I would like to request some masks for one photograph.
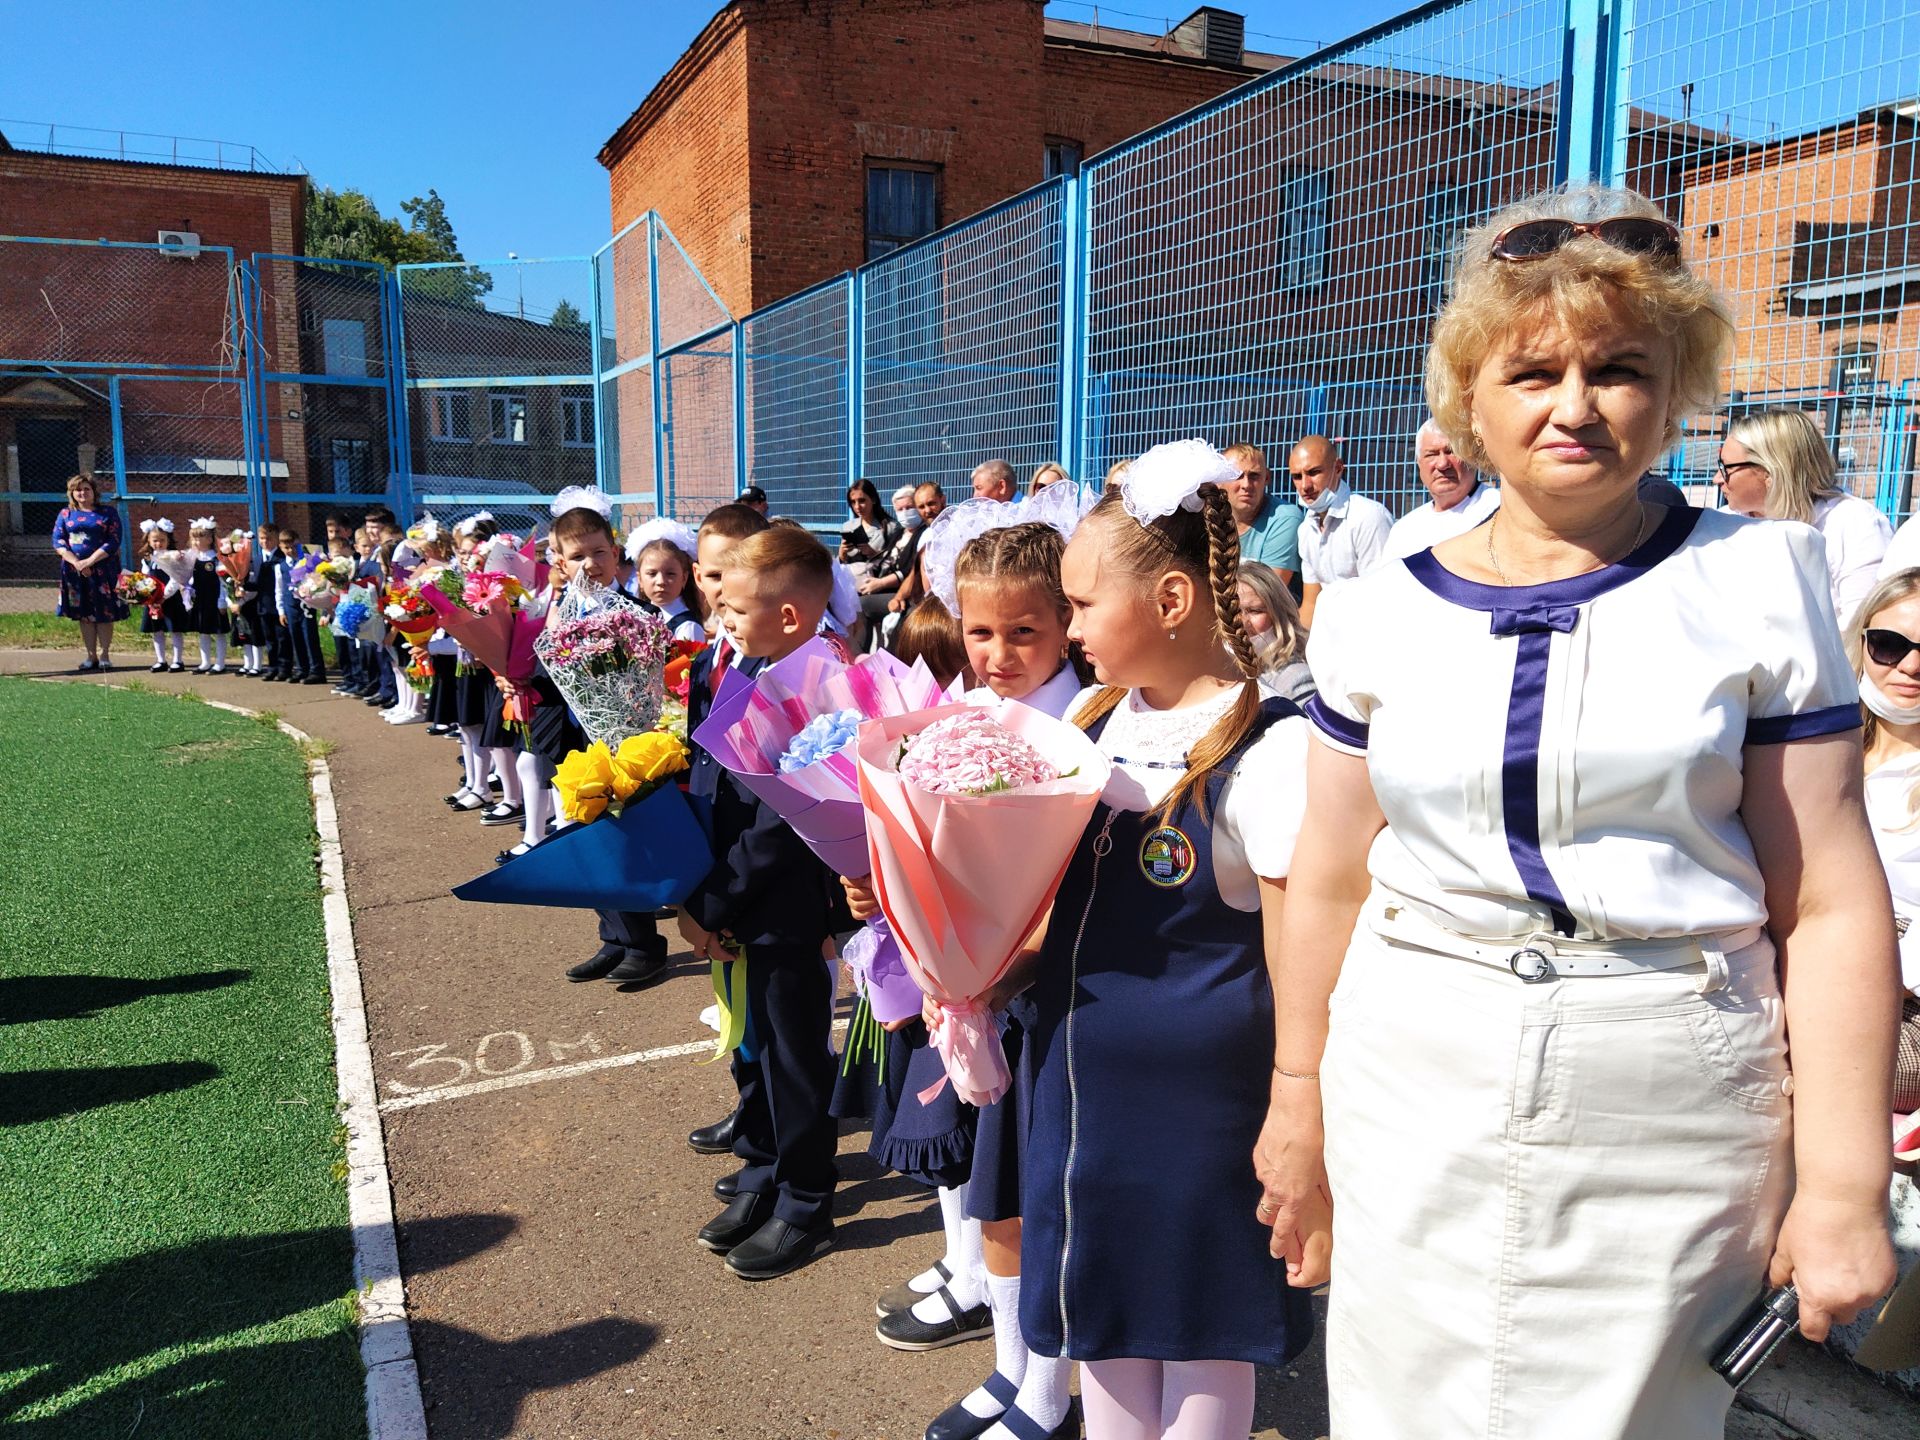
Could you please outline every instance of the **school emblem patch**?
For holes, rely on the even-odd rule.
[[[1149,833],[1142,843],[1139,860],[1141,871],[1149,882],[1160,888],[1177,888],[1187,883],[1193,876],[1196,864],[1194,845],[1178,827],[1164,826]]]

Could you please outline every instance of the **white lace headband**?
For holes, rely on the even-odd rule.
[[[585,508],[593,510],[604,518],[611,520],[613,499],[595,487],[571,486],[562,489],[552,500],[550,510],[554,519],[574,509]]]
[[[658,541],[665,541],[676,547],[691,561],[697,553],[697,540],[694,532],[682,523],[667,517],[657,517],[641,522],[628,537],[626,547],[627,556],[636,563],[647,546]]]
[[[957,616],[960,612],[954,575],[959,554],[970,541],[991,531],[1025,523],[1043,523],[1052,526],[1065,538],[1070,538],[1079,522],[1092,507],[1095,497],[1080,494],[1077,485],[1059,483],[1011,503],[977,498],[946,508],[928,527],[919,549],[929,589]]]
[[[202,531],[217,533],[217,526],[214,517],[207,516],[196,519],[190,520],[189,525],[190,532],[198,532]]]
[[[143,534],[158,530],[170,535],[176,530],[174,524],[170,519],[164,518],[143,520],[140,524],[140,528]]]
[[[1126,466],[1119,479],[1125,509],[1142,526],[1182,509],[1196,513],[1203,508],[1198,492],[1204,484],[1224,485],[1238,478],[1240,469],[1205,440],[1195,438],[1156,445]]]

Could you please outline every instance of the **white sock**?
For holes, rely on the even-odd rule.
[[[1019,1317],[1020,1276],[1003,1277],[988,1273],[985,1278],[988,1302],[994,1318],[995,1371],[1017,1388],[1025,1377],[1030,1355],[1020,1330]],[[1001,1415],[1007,1407],[983,1388],[977,1388],[961,1400],[961,1405],[968,1413],[981,1418],[992,1418]]]
[[[515,752],[510,748],[496,747],[485,751],[494,776],[498,779],[503,803],[516,806],[522,805],[522,789],[518,772],[515,763]]]
[[[1029,1354],[1025,1375],[1019,1385],[1014,1407],[1030,1418],[1045,1431],[1051,1433],[1065,1418],[1069,1403],[1069,1385],[1074,1361],[1070,1359]],[[1018,1440],[1004,1425],[996,1424],[983,1433],[982,1440]]]
[[[965,1219],[965,1190],[941,1187],[937,1189],[946,1248],[941,1262],[952,1278],[960,1275],[965,1242],[961,1232]],[[908,1287],[924,1295],[931,1295],[947,1282],[936,1268],[930,1267],[907,1280]]]
[[[521,753],[517,760],[525,801],[523,842],[531,846],[544,837],[546,824],[552,813],[553,792],[549,783],[553,770],[544,759],[529,751]]]
[[[210,667],[212,663],[211,652],[211,636],[202,633],[198,638],[201,665]]]
[[[479,743],[481,728],[477,726],[462,725],[458,727],[467,788],[475,795],[484,798],[487,786],[485,771],[485,754]]]
[[[952,1277],[944,1283],[955,1304],[966,1310],[986,1301],[985,1272],[980,1223],[965,1216],[968,1186],[964,1183],[957,1187],[941,1187],[938,1191],[944,1227],[947,1231],[949,1250],[944,1262]],[[929,1293],[929,1297],[913,1306],[915,1317],[930,1324],[950,1319],[947,1305],[936,1293]]]
[[[156,633],[151,636],[155,662],[164,665],[166,662],[166,658],[163,635]]]
[[[183,665],[184,645],[184,637],[179,634],[175,634],[170,637],[171,655],[171,663],[176,666]]]
[[[214,637],[215,655],[215,664],[222,667],[226,666],[229,642],[227,634],[218,634]]]

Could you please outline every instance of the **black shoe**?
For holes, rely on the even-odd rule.
[[[749,1238],[738,1243],[727,1252],[726,1265],[731,1272],[745,1280],[767,1280],[790,1274],[833,1248],[835,1236],[832,1219],[823,1220],[813,1228],[801,1228],[776,1217],[769,1220]]]
[[[702,1154],[731,1154],[739,1113],[737,1109],[720,1122],[696,1129],[689,1134],[688,1143],[693,1150]]]
[[[157,662],[149,667],[150,673],[163,673],[167,669],[165,662]]]
[[[697,1243],[718,1254],[726,1254],[755,1235],[771,1221],[775,1198],[772,1191],[738,1195],[724,1210],[697,1233]]]
[[[524,807],[503,801],[494,805],[481,816],[481,825],[486,826],[496,826],[522,823],[524,816]]]
[[[900,1311],[909,1309],[932,1292],[916,1290],[907,1282],[902,1282],[883,1294],[876,1303],[875,1310],[877,1316],[882,1319]],[[939,1260],[931,1267],[939,1277],[942,1284],[950,1282],[953,1277],[943,1260]]]
[[[174,662],[169,664],[167,668],[170,673],[183,673],[185,668],[183,664],[179,662]]]
[[[626,985],[642,985],[658,979],[664,974],[667,964],[665,954],[648,951],[644,952],[631,952],[605,977],[611,982]]]
[[[999,1415],[984,1417],[976,1416],[956,1402],[929,1424],[924,1432],[923,1440],[975,1440],[998,1422]],[[1002,1408],[1002,1413],[1012,1407],[1017,1396],[1018,1386],[995,1370],[977,1388],[984,1389]]]
[[[603,978],[621,962],[623,953],[618,947],[604,946],[587,959],[567,969],[565,975],[570,981],[585,982]]]
[[[383,707],[383,702],[380,695],[376,694],[366,698],[365,703],[370,707]]]
[[[716,1197],[724,1201],[731,1201],[738,1196],[738,1183],[741,1172],[737,1171],[723,1176],[714,1182],[713,1192]]]
[[[206,675],[212,673],[212,667],[208,664],[203,663],[193,669],[192,673],[198,675]]]
[[[875,1333],[882,1343],[897,1350],[915,1352],[932,1350],[990,1335],[993,1327],[992,1312],[985,1303],[961,1308],[944,1284],[931,1298],[939,1298],[948,1313],[938,1321],[929,1323],[920,1319],[910,1307],[881,1318]]]
[[[309,674],[301,683],[308,685],[325,685],[328,679],[324,673]]]

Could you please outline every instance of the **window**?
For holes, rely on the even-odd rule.
[[[385,487],[373,483],[372,467],[373,461],[371,441],[364,439],[335,439],[330,440],[330,468],[333,491],[338,494],[361,493],[377,493]]]
[[[1276,190],[1280,201],[1279,234],[1275,272],[1275,287],[1282,291],[1304,290],[1321,284],[1325,280],[1328,220],[1328,195],[1324,171],[1299,171],[1284,173]]]
[[[525,397],[521,395],[495,395],[489,397],[489,437],[494,443],[513,444],[525,444],[527,439],[527,410]]]
[[[1454,185],[1431,191],[1426,198],[1422,267],[1422,288],[1428,302],[1436,310],[1444,301],[1455,248],[1463,231],[1476,220],[1487,206],[1483,202],[1485,186],[1476,183]]]
[[[592,401],[585,397],[564,397],[562,401],[563,433],[563,444],[572,447],[591,447],[594,443]]]
[[[867,172],[866,220],[866,259],[874,260],[938,228],[938,172],[936,167],[891,161],[880,165],[869,161]]]
[[[1049,137],[1045,145],[1045,158],[1044,179],[1051,179],[1061,175],[1073,176],[1079,173],[1083,156],[1083,148],[1079,141]]]
[[[1849,341],[1842,345],[1836,353],[1832,368],[1831,389],[1844,396],[1857,397],[1869,394],[1877,383],[1879,347],[1876,343],[1864,341]]]
[[[467,394],[455,392],[436,392],[429,395],[430,422],[430,437],[437,441],[468,441],[471,437],[471,398]]]
[[[331,376],[368,377],[366,327],[362,321],[347,319],[325,319],[323,323],[324,373]]]

